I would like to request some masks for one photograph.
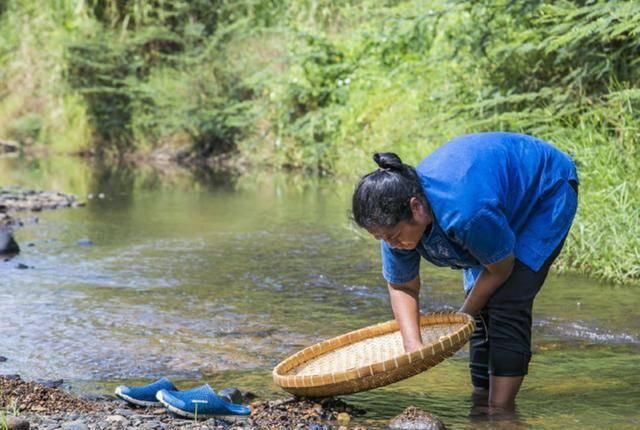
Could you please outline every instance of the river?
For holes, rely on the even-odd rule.
[[[256,172],[234,175],[160,167],[98,167],[78,158],[52,158],[35,160],[0,158],[0,183],[75,193],[88,204],[83,208],[19,214],[25,225],[15,233],[23,252],[13,260],[0,262],[0,331],[2,339],[0,374],[17,373],[28,379],[63,379],[77,392],[109,393],[120,383],[140,383],[168,375],[183,389],[206,381],[217,389],[234,386],[264,398],[285,397],[285,393],[272,383],[270,371],[284,357],[312,343],[392,317],[379,265],[378,243],[352,226],[348,211],[353,184],[295,174]],[[534,357],[518,401],[518,417],[502,422],[488,421],[472,407],[466,348],[433,369],[401,383],[343,398],[368,412],[355,421],[378,429],[411,404],[438,415],[450,429],[500,428],[617,429],[640,428],[640,295],[635,287],[618,287],[576,276],[552,274],[539,295],[534,308]],[[422,262],[421,311],[459,308],[463,298],[460,273]],[[30,268],[17,269],[19,262]]]

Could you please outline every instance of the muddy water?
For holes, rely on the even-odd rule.
[[[26,162],[0,158],[0,185],[15,184],[77,193],[82,199],[94,195],[85,208],[22,215],[25,226],[15,234],[24,251],[18,258],[0,264],[0,331],[2,338],[0,373],[18,373],[29,379],[65,378],[76,390],[109,392],[116,384],[145,382],[166,374],[184,388],[207,381],[215,388],[235,386],[269,398],[286,395],[271,383],[270,370],[283,357],[316,341],[391,318],[387,296],[380,274],[377,242],[355,231],[348,219],[348,206],[352,184],[293,175],[249,174],[234,177],[164,168],[99,168],[77,160],[59,159]],[[640,310],[638,288],[612,286],[574,276],[551,276],[535,303],[534,358],[518,404],[518,416],[498,422],[487,420],[471,403],[465,350],[431,370],[399,384],[344,398],[369,412],[359,422],[382,428],[387,420],[411,404],[437,414],[451,428],[640,428]],[[458,308],[463,298],[459,272],[423,265],[422,311]],[[18,262],[31,268],[17,269]],[[94,245],[82,246],[86,238]]]

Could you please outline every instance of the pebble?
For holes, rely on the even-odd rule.
[[[61,425],[62,430],[89,430],[89,429],[86,423],[80,420],[75,420],[77,421],[66,422]]]
[[[124,428],[128,428],[129,426],[129,420],[123,416],[119,415],[111,415],[106,418],[107,422],[120,424],[119,425]]]
[[[2,356],[0,356],[0,362],[6,362],[8,359],[6,357]]]
[[[164,428],[164,426],[161,422],[157,421],[148,421],[142,423],[141,428],[147,430],[152,430]]]
[[[348,426],[349,423],[351,419],[351,417],[348,413],[344,412],[342,412],[337,415],[337,421],[340,426]]]

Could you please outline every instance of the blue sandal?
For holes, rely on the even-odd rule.
[[[213,417],[233,422],[245,420],[250,414],[250,410],[247,406],[230,403],[221,399],[209,385],[205,385],[182,391],[163,389],[157,392],[156,399],[170,411],[177,415],[189,418],[193,418],[202,417],[204,418]]]
[[[164,377],[163,378],[145,386],[132,387],[123,385],[119,386],[115,389],[115,395],[124,400],[135,405],[147,407],[150,406],[159,406],[160,402],[157,400],[156,395],[161,389],[172,390],[178,390],[171,381]]]

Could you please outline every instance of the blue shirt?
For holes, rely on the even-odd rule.
[[[423,189],[435,219],[414,250],[393,249],[385,242],[381,241],[383,275],[388,282],[396,284],[406,283],[418,275],[421,256],[436,265],[464,270],[464,291],[470,291],[483,266],[498,262],[511,254],[534,271],[538,271],[569,230],[577,208],[577,195],[568,182],[578,180],[575,165],[569,156],[543,141],[530,136],[512,133],[492,132],[466,135],[456,138],[439,148],[421,162],[416,168]]]

